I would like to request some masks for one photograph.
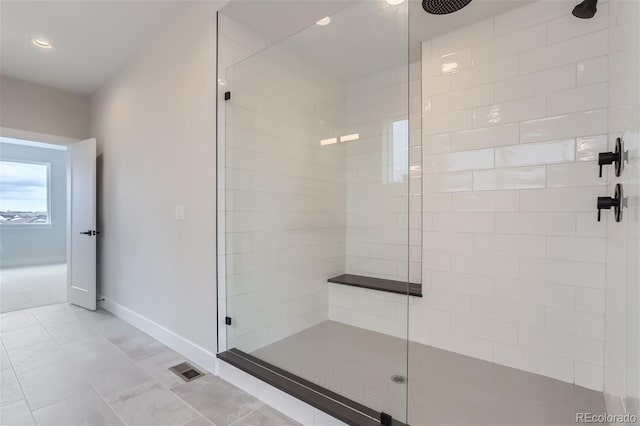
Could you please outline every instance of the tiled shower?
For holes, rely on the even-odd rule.
[[[630,0],[600,0],[594,18],[581,20],[570,13],[576,1],[474,1],[453,15],[426,15],[418,1],[364,0],[325,5],[328,26],[310,11],[307,25],[279,35],[254,21],[256,2],[231,2],[218,16],[218,143],[219,351],[239,350],[407,424],[457,424],[477,418],[485,424],[525,424],[532,421],[516,414],[492,417],[498,401],[518,407],[518,394],[504,389],[527,387],[536,408],[527,413],[547,424],[568,423],[578,411],[621,413],[638,411],[638,224],[639,36],[640,14],[638,3]],[[477,407],[462,378],[446,389],[435,389],[419,371],[431,368],[453,376],[457,371],[484,371],[480,378],[469,373],[470,388],[489,389],[486,404]],[[598,197],[614,197],[616,183],[624,187],[620,222],[612,210],[596,211]],[[599,177],[599,153],[614,152],[617,138],[622,139],[622,171],[605,164]],[[381,280],[396,291],[383,291],[373,285],[349,285],[332,279],[343,274]],[[446,397],[463,405],[466,417],[456,417],[460,408],[432,407],[433,401]],[[408,383],[389,385],[389,371],[408,378]],[[422,295],[409,295],[409,287],[418,285]]]

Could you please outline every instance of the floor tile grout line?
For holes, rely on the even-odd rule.
[[[154,376],[149,373],[133,358],[116,345],[98,330],[92,327],[95,323],[88,325],[96,334],[101,339],[105,341],[110,345],[114,347],[118,352],[122,354],[131,361],[146,374],[147,374],[152,381],[160,385],[161,388],[168,391],[179,400],[185,403],[189,407],[195,411],[198,415],[188,421],[188,423],[201,416],[209,420],[206,416],[194,407],[189,404],[183,399],[169,388],[162,385]],[[124,425],[127,425],[104,395],[96,389],[94,384],[87,378],[87,381],[105,403],[118,417]],[[125,321],[114,315],[109,313],[114,318],[121,322],[130,326],[144,334],[152,338],[152,337],[137,328],[132,326]],[[134,385],[119,392],[125,392],[133,388],[138,385]],[[155,355],[160,352],[148,355],[150,356]]]
[[[185,425],[199,417],[205,417],[209,422],[209,419],[202,413],[183,399],[169,388],[167,388],[160,383],[157,379],[149,374],[152,381],[159,385],[162,389],[167,391],[173,396],[182,402],[196,413],[195,417],[189,419],[184,425]],[[94,385],[90,382],[91,385],[101,398],[107,405],[120,419],[124,425],[131,426],[136,426],[134,425],[130,425],[123,420],[120,416],[116,410],[109,402],[105,396],[96,389]],[[141,383],[125,389],[117,393],[122,393],[134,388],[140,385]],[[147,373],[143,368],[136,363],[137,366]],[[102,336],[102,338],[107,339]]]
[[[141,368],[138,364],[136,359],[135,359],[125,352],[108,338],[102,334],[99,330],[89,325],[90,328],[99,336],[105,340],[123,354],[130,360],[132,361]],[[152,337],[142,331],[116,316],[110,313],[109,314],[114,318],[131,327],[149,337],[153,339]],[[161,351],[148,355],[154,355],[160,352]],[[163,346],[168,347],[164,343]],[[105,312],[109,312],[106,309]],[[147,371],[143,369],[143,371]],[[101,322],[103,321],[98,321]]]
[[[96,393],[98,396],[122,423],[123,425],[127,425],[127,424],[118,413],[114,408],[107,400],[105,396],[100,392],[98,390],[88,377],[86,377],[86,372],[83,377],[89,385]],[[123,352],[114,344],[96,330],[89,326],[95,332],[97,336],[106,341],[126,356],[129,356]],[[70,398],[66,398],[47,405],[43,407],[38,408],[38,410],[61,402]],[[52,335],[51,337],[54,341],[67,358],[69,358],[68,354],[60,347],[61,345],[54,340]],[[49,335],[50,334],[49,330],[44,326],[36,315],[32,313],[45,329]],[[36,420],[32,409],[32,417]],[[80,390],[79,392],[73,395],[80,394]],[[70,358],[69,361],[73,362]]]
[[[15,370],[13,364],[13,362],[9,356],[9,353],[2,339],[0,339],[0,345],[2,345],[2,347],[6,356],[9,361],[10,367],[13,370],[15,375]]]
[[[148,358],[158,354],[163,350],[170,347],[163,345],[163,349],[153,353],[148,354],[143,357],[136,359],[129,355],[104,335],[94,326],[102,321],[90,322],[87,326],[93,331],[100,341],[105,341],[119,353],[125,356],[128,360],[132,362],[148,376],[150,381],[160,386],[160,388],[167,391],[175,398],[194,411],[196,415],[185,423],[185,425],[201,417],[205,419],[214,426],[217,425],[203,413],[177,394],[173,389],[186,383],[181,383],[172,387],[166,386],[139,364],[138,360]],[[106,396],[101,393],[87,376],[83,373],[83,378],[105,404],[116,416],[124,425],[128,425],[108,400]],[[51,403],[33,410],[28,402],[20,381],[12,365],[12,370],[20,386],[25,402],[29,408],[30,414],[35,422],[34,412],[59,403],[73,397],[82,391],[79,391],[71,396],[62,400]],[[35,314],[31,311],[33,308],[26,309],[45,330],[55,344],[62,352],[69,361],[73,362],[66,351],[61,348],[62,344],[56,341],[51,334],[49,330]],[[258,400],[262,404],[254,409],[234,420],[230,425],[235,424],[265,406],[266,404]],[[111,313],[107,313],[114,319],[132,327],[152,339],[152,337]],[[138,384],[119,391],[118,393],[125,392],[139,385]],[[57,325],[66,325],[81,322],[77,319],[67,323]],[[90,339],[89,338],[70,341],[65,343],[77,342]],[[191,363],[189,359],[176,352],[182,358]],[[32,345],[25,346],[24,348],[30,347],[44,342],[40,342]],[[50,312],[58,312],[63,311],[66,309],[61,309]],[[207,371],[207,375],[213,375],[213,374]],[[224,379],[220,379],[227,383]]]
[[[47,333],[51,338],[53,342],[60,350],[65,356],[69,362],[73,362],[69,357],[67,353],[60,347],[61,345],[53,337],[46,326],[42,322],[31,310],[39,307],[34,308],[30,308],[24,309],[31,314]],[[26,402],[31,412],[31,414],[35,422],[34,411],[35,411],[54,405],[63,401],[68,398],[45,405],[34,410],[29,403],[23,389],[23,394]],[[96,392],[102,399],[102,395],[97,391],[92,383],[85,377],[83,377],[86,381],[89,386],[93,388]],[[24,349],[42,343],[47,343],[45,342],[40,342],[32,345],[25,346]],[[18,378],[18,375],[14,372],[14,373],[22,390],[22,384]],[[43,305],[46,306],[54,306],[52,305]],[[78,393],[74,393],[74,395],[78,394],[80,391]],[[53,312],[59,312],[57,311],[50,311]],[[22,347],[17,349],[23,349]],[[62,309],[58,311],[62,311]]]
[[[218,425],[215,423],[203,413],[192,405],[173,390],[174,389],[189,383],[191,382],[185,382],[168,389],[169,391],[181,400],[187,405],[193,409],[209,422],[214,426]],[[241,416],[241,417],[237,419],[232,423],[228,426],[230,426],[245,416]],[[201,379],[207,375],[212,375],[212,373],[207,373],[206,375],[195,380]],[[216,377],[223,381],[225,380],[214,375]],[[190,420],[185,425],[191,421],[195,420],[195,418]],[[185,359],[190,362],[186,357]],[[228,384],[229,382],[224,381]],[[255,409],[251,411],[252,413]],[[260,408],[262,407],[257,407]]]
[[[115,409],[98,390],[95,386],[91,381],[87,379],[87,380],[92,388],[96,393],[99,397],[114,414],[117,418],[121,421],[122,425],[128,425]]]
[[[204,418],[213,425],[216,426],[209,418],[185,400],[170,389],[168,389],[169,392],[181,401],[187,406],[194,410],[198,415],[195,417],[184,423],[184,425],[185,425],[198,418],[198,417],[202,417]]]
[[[29,309],[30,313],[32,314],[45,330],[49,335],[54,343],[67,359],[69,362],[73,362],[66,352],[62,348],[60,344],[55,339],[48,329],[34,313]],[[91,381],[83,374],[83,378],[87,383],[109,407],[120,420],[122,421],[118,415],[112,407],[106,402],[102,396],[97,390]],[[30,409],[33,420],[37,425],[34,412],[41,409],[54,405],[63,401],[71,397],[49,404],[48,404],[35,410],[33,410],[27,400],[25,394],[25,399]],[[78,392],[71,396],[78,395],[82,390],[78,391]],[[20,382],[18,378],[19,384]]]
[[[31,405],[27,399],[23,386],[17,374],[13,365],[13,361],[10,358],[7,351],[3,341],[0,340],[0,343],[5,351],[7,357],[10,363],[11,367],[10,367],[13,373],[17,383],[20,388],[23,398],[21,401],[24,401],[27,406],[30,415],[35,425],[36,423],[35,418],[33,414],[33,409],[32,411]],[[19,402],[18,400],[13,403]]]
[[[214,422],[210,419],[203,413],[175,392],[173,389],[183,385],[190,382],[185,382],[171,388],[167,388],[168,391],[182,401],[188,406],[194,410],[200,416],[204,418],[208,421],[213,425],[216,426]],[[185,425],[194,420],[196,419],[194,418],[185,423]]]
[[[28,326],[4,332],[5,333],[0,333],[0,335],[5,334],[9,332],[13,333],[14,332],[20,332],[28,328],[35,327],[39,326],[43,328],[51,338],[53,341],[53,337],[50,334],[46,328],[37,317],[36,315],[31,312],[32,308],[28,308],[23,310],[26,311],[36,320],[37,324],[28,325]],[[37,342],[32,344],[11,349],[12,351],[19,350],[33,346],[39,344],[47,342]],[[3,339],[3,345],[5,349],[8,356],[9,351],[6,347]],[[15,312],[21,312],[19,311],[12,311]]]
[[[35,424],[35,418],[33,414],[33,410],[28,400],[22,383],[13,364],[13,362],[10,357],[4,341],[2,341],[2,344],[8,359],[9,359],[14,376],[17,382],[20,387],[23,397],[23,399],[29,410],[31,416]],[[40,323],[37,317],[29,310],[28,310],[31,315],[35,318],[38,323]],[[22,349],[21,347],[17,349]],[[29,345],[32,346],[34,345]]]
[[[263,404],[261,406],[256,408],[252,410],[248,413],[240,417],[231,423],[229,426],[233,426],[234,425],[238,422],[252,414],[258,410],[264,407],[266,405],[261,401],[259,401]]]

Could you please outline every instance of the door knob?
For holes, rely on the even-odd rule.
[[[628,162],[628,152],[623,151],[623,142],[621,138],[617,138],[614,152],[607,152],[599,153],[598,157],[599,173],[599,177],[602,177],[602,173],[603,165],[608,165],[613,163],[615,167],[615,175],[619,177],[621,174],[624,167],[624,162]]]
[[[94,236],[100,233],[94,230],[90,230],[85,232],[80,232],[80,234],[85,235]]]
[[[621,222],[622,218],[622,210],[626,205],[626,200],[623,193],[623,188],[621,184],[617,184],[615,188],[615,192],[614,197],[598,197],[597,201],[597,205],[598,213],[597,220],[600,221],[601,219],[601,210],[614,208],[615,220],[617,222]]]

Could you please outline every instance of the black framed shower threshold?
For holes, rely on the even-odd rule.
[[[235,348],[216,354],[218,358],[280,390],[352,426],[372,426],[377,425],[400,426],[407,426],[406,424],[395,419],[385,413],[382,413],[336,393],[244,352]]]

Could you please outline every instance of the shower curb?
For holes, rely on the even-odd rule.
[[[216,355],[219,359],[306,403],[350,425],[357,426],[369,426],[380,425],[380,412],[359,403],[313,383],[241,351],[234,348]],[[392,426],[408,426],[394,418]]]

